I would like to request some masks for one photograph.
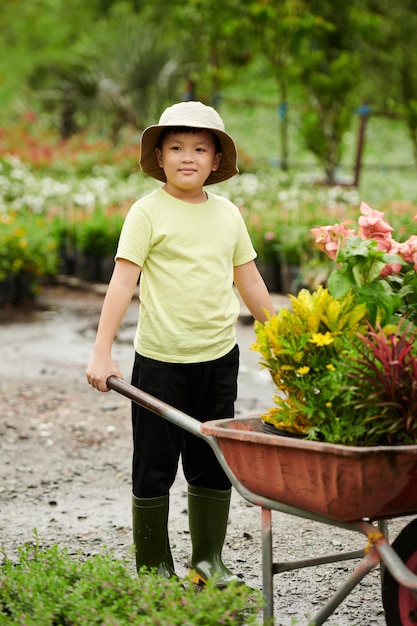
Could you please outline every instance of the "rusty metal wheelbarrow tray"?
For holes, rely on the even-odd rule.
[[[231,470],[241,484],[256,494],[327,517],[333,520],[353,521],[365,518],[380,519],[417,513],[417,445],[402,446],[352,447],[311,441],[262,432],[261,419],[254,417],[223,419],[202,424],[201,429],[203,433],[214,436]]]

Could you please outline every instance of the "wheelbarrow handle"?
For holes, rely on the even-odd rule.
[[[125,381],[114,376],[109,376],[106,381],[108,388],[113,390],[128,398],[189,432],[203,439],[209,439],[206,435],[201,432],[201,423],[196,419],[177,409],[132,385],[125,382]]]

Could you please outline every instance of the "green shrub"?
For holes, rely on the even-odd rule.
[[[20,212],[12,211],[7,214],[0,214],[0,280],[6,278],[8,274],[28,273],[36,277],[55,274],[57,265],[57,253],[55,240],[45,217],[28,212]]]
[[[194,625],[207,626],[222,624],[227,626],[248,625],[257,623],[260,601],[259,593],[245,586],[231,585],[221,590],[209,583],[201,593],[196,593],[194,586],[177,579],[168,580],[151,572],[141,571],[140,576],[133,575],[123,561],[113,558],[109,552],[95,556],[74,558],[56,545],[43,549],[37,540],[34,545],[28,544],[20,547],[18,561],[14,562],[4,554],[4,561],[0,569],[0,625],[51,626],[79,626],[83,625],[130,626],[138,624],[148,626],[177,625],[190,626]]]
[[[121,228],[123,223],[123,215],[116,213],[108,214],[104,211],[98,208],[95,212],[76,224],[76,247],[86,255],[95,255],[101,257],[114,254],[116,250]]]

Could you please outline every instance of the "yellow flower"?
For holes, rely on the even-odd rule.
[[[323,346],[330,345],[334,340],[330,332],[327,331],[325,334],[321,333],[312,333],[312,335],[309,341],[312,343],[315,343],[318,347]]]
[[[326,365],[326,369],[330,371],[334,371],[335,369],[334,365],[331,363],[330,363]]]
[[[301,375],[301,376],[306,374],[310,371],[310,367],[308,366],[303,366],[296,370],[297,375],[298,374]]]

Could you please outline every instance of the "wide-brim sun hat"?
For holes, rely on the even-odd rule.
[[[212,131],[217,137],[220,143],[222,156],[217,170],[211,172],[204,184],[207,185],[221,182],[235,176],[239,171],[237,165],[237,152],[235,144],[231,136],[227,133],[222,119],[215,109],[197,101],[189,101],[175,104],[167,108],[162,114],[158,124],[147,127],[143,132],[141,139],[140,165],[143,172],[161,181],[166,182],[164,170],[160,166],[157,159],[156,150],[161,132],[165,129],[171,127],[187,127]]]

